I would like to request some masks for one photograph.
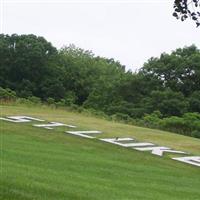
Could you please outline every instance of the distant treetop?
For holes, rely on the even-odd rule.
[[[200,4],[200,0],[174,0],[174,11],[173,16],[182,21],[184,21],[188,18],[193,19],[197,26],[197,28],[200,24],[200,9],[199,11]]]

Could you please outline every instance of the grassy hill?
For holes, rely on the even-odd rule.
[[[32,123],[13,123],[0,121],[1,159],[0,184],[0,199],[5,200],[43,200],[47,199],[56,200],[180,200],[200,200],[200,169],[196,167],[169,159],[169,155],[162,158],[152,155],[148,152],[139,152],[132,149],[122,147],[110,144],[94,139],[86,139],[67,134],[63,131],[71,129],[63,128],[57,128],[53,130],[48,130],[40,128],[32,127]],[[125,137],[129,136],[137,139],[141,141],[145,141],[174,148],[174,149],[186,151],[200,156],[200,140],[171,133],[112,122],[80,114],[62,110],[39,106],[0,106],[0,116],[15,115],[23,115],[32,116],[50,121],[63,122],[69,124],[77,125],[77,130],[99,130],[104,132],[99,137],[121,136]]]

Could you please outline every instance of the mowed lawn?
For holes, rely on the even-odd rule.
[[[5,200],[22,200],[26,199],[43,200],[47,199],[56,200],[180,200],[200,200],[200,168],[172,160],[167,156],[162,158],[152,155],[148,152],[139,152],[132,149],[117,146],[100,141],[97,139],[86,139],[67,134],[63,131],[73,129],[62,128],[58,128],[54,130],[48,130],[40,128],[32,127],[33,122],[29,123],[12,123],[0,121],[1,164],[0,175],[0,199]],[[76,130],[100,130],[104,132],[100,137],[122,136],[125,137],[129,136],[136,138],[140,141],[146,141],[171,147],[180,150],[184,150],[199,156],[200,154],[200,140],[171,133],[155,130],[126,125],[62,110],[36,106],[32,107],[22,106],[0,106],[0,112],[1,116],[14,115],[26,115],[40,118],[51,121],[63,122],[69,124],[77,125]]]

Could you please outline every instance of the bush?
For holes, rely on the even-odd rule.
[[[194,130],[196,131],[192,131],[191,136],[196,138],[200,138],[200,130]]]
[[[182,134],[190,136],[199,138],[200,136],[200,114],[198,113],[186,113],[182,116],[184,117],[179,117],[171,116],[173,117],[164,118],[160,123],[160,128],[166,130],[171,131]]]
[[[18,98],[16,102],[20,104],[28,104],[28,105],[32,104],[28,99],[24,98]]]
[[[15,92],[8,88],[4,89],[1,87],[0,88],[0,101],[9,101],[14,100],[18,97],[16,97],[16,92]]]
[[[165,118],[160,122],[160,126],[162,129],[170,131],[179,133],[184,134],[188,134],[189,136],[188,132],[190,132],[190,129],[189,124],[186,124],[183,118],[174,116],[166,118]]]
[[[65,96],[65,104],[69,106],[75,103],[77,99],[77,97],[73,91],[68,91]]]
[[[156,128],[159,127],[161,121],[160,117],[161,119],[162,115],[160,112],[161,111],[154,111],[153,113],[149,114],[145,114],[144,118],[143,116],[143,120],[142,120],[144,125],[148,127]]]
[[[132,120],[129,115],[121,113],[117,113],[111,116],[112,120],[117,121],[123,121],[127,122]]]
[[[70,109],[73,110],[77,111],[79,107],[79,106],[75,104],[71,104],[73,105],[70,105]]]
[[[62,99],[54,104],[58,107],[63,107],[67,104],[65,104],[65,99]]]
[[[47,103],[50,105],[55,103],[55,100],[53,98],[49,97],[48,99],[47,97]]]
[[[26,98],[31,102],[35,104],[41,104],[41,99],[38,97],[33,96]]]

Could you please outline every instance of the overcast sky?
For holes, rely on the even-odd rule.
[[[11,34],[15,33],[20,34],[33,34],[43,36],[55,46],[58,48],[72,43],[79,47],[83,48],[87,50],[92,50],[94,54],[118,60],[128,68],[134,70],[139,68],[152,56],[158,56],[163,52],[169,52],[179,47],[194,44],[200,48],[200,28],[196,28],[194,22],[190,21],[186,22],[177,21],[172,15],[173,11],[173,0],[125,0],[121,1],[107,0],[94,0],[90,1],[86,0],[79,1],[73,0],[48,0],[26,0],[22,1],[14,0],[0,0],[1,4],[0,14],[1,28],[1,32],[7,34]]]

